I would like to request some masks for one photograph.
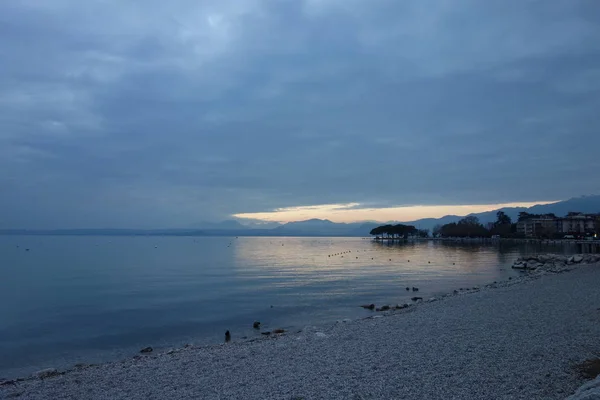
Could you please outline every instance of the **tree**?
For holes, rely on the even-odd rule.
[[[524,212],[519,212],[518,217],[518,222],[520,222],[528,219],[534,216],[533,215],[528,213],[523,211]]]
[[[497,226],[504,225],[508,225],[512,223],[512,222],[511,218],[502,211],[498,211],[496,214],[497,216],[497,220],[495,224]]]
[[[487,229],[480,224],[478,218],[471,216],[462,219],[457,223],[453,223],[447,224],[442,226],[440,232],[442,236],[447,237],[489,237],[490,233]]]
[[[418,231],[414,226],[410,225],[396,224],[398,225],[388,225],[390,224],[373,228],[370,233],[372,235],[380,236],[386,235],[393,238],[398,237],[406,237],[410,235],[416,234]]]
[[[475,226],[480,225],[478,217],[474,216],[468,216],[463,218],[457,223],[460,225],[470,225]]]
[[[432,232],[434,236],[441,234],[442,226],[441,224],[438,224],[433,227],[433,231]]]
[[[554,213],[538,214],[532,214],[525,212],[519,212],[518,218],[518,222],[519,222],[533,218],[545,218],[547,219],[556,218],[556,216]]]

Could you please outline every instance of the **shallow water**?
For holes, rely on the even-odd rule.
[[[157,348],[180,346],[186,343],[203,344],[222,342],[225,330],[230,330],[234,340],[261,335],[251,327],[254,320],[262,321],[263,330],[278,328],[297,329],[307,325],[325,324],[344,318],[358,318],[372,313],[357,306],[366,303],[386,304],[409,303],[414,293],[404,288],[414,286],[419,288],[418,296],[429,297],[463,287],[471,287],[519,275],[509,267],[517,256],[540,252],[568,253],[568,249],[502,244],[489,245],[424,242],[387,245],[359,238],[89,237],[27,236],[0,236],[0,378],[21,376],[46,367],[67,367],[79,362],[96,362],[134,355],[140,348],[150,345]]]

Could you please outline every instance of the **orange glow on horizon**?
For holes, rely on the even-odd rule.
[[[448,215],[464,216],[473,213],[478,213],[508,207],[529,207],[540,204],[550,204],[558,201],[549,201],[468,205],[424,205],[376,208],[360,208],[360,203],[334,204],[282,208],[267,212],[245,213],[234,214],[233,218],[250,219],[282,223],[312,219],[327,219],[333,222],[342,223],[365,221],[376,221],[380,222],[393,221],[411,221],[426,218],[438,218]]]

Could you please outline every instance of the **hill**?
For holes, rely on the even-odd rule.
[[[16,229],[10,230],[0,230],[0,234],[9,235],[82,235],[124,236],[143,235],[180,236],[358,236],[368,236],[371,229],[384,224],[397,224],[399,221],[377,222],[336,223],[326,219],[311,219],[303,221],[295,221],[284,224],[251,222],[246,225],[238,221],[233,220],[218,222],[203,222],[195,224],[186,229],[157,229],[145,230],[123,229],[82,229],[30,230]],[[554,213],[558,216],[563,216],[572,211],[588,213],[600,213],[600,195],[573,198],[551,204],[537,205],[528,208],[522,207],[502,208],[486,212],[469,214],[478,218],[483,225],[495,221],[497,212],[502,211],[516,221],[519,213],[523,211],[536,214]],[[411,221],[401,221],[401,223],[413,225],[419,229],[425,229],[432,230],[435,226],[455,222],[466,216],[449,215],[439,218],[428,218]]]

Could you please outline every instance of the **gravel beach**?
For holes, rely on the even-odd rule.
[[[327,327],[307,327],[301,331],[246,342],[234,342],[207,347],[190,347],[160,354],[152,353],[122,361],[93,366],[82,366],[56,376],[6,383],[0,385],[0,398],[39,399],[361,399],[563,399],[574,393],[585,380],[572,368],[576,364],[600,354],[600,264],[578,266],[567,273],[547,273],[494,286],[387,313],[373,313],[374,318],[351,321],[340,321]]]

